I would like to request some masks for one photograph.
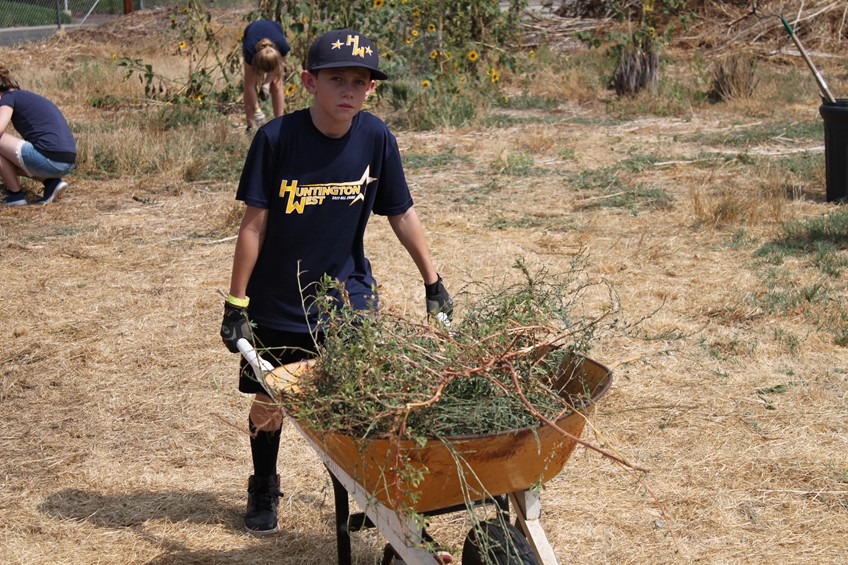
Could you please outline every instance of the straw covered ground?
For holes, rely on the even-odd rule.
[[[816,85],[798,57],[779,56],[764,63],[806,92],[783,104],[748,101],[688,106],[667,114],[612,114],[607,103],[541,85],[560,100],[554,107],[500,109],[480,127],[422,132],[397,131],[414,198],[439,270],[462,312],[462,290],[472,282],[510,278],[515,260],[559,272],[583,254],[586,281],[607,280],[617,290],[630,331],[601,336],[590,356],[614,369],[614,384],[593,415],[583,438],[649,471],[636,474],[582,446],[542,493],[543,525],[561,563],[845,563],[848,552],[848,383],[845,231],[832,247],[775,255],[789,221],[804,226],[845,211],[826,200]],[[0,49],[0,60],[11,66],[24,84],[54,99],[79,131],[97,132],[99,139],[80,140],[84,160],[63,199],[49,206],[0,210],[2,313],[0,317],[0,552],[5,564],[165,563],[334,563],[333,490],[317,456],[287,424],[279,469],[282,478],[281,533],[261,539],[243,535],[241,524],[250,465],[246,428],[248,400],[235,390],[237,359],[222,346],[218,332],[240,210],[233,197],[246,141],[237,113],[193,131],[121,129],[134,110],[91,106],[92,96],[131,96],[137,85],[122,82],[116,69],[83,84],[73,77],[109,67],[110,54],[127,47],[120,25],[136,30],[145,22],[140,14],[101,32],[73,32],[39,45]],[[374,217],[365,244],[381,286],[384,309],[421,317],[423,286],[384,218]],[[198,174],[204,159],[189,150],[211,140],[234,144],[232,161],[219,176]],[[462,514],[433,519],[431,534],[458,552],[469,526]],[[355,563],[376,564],[385,541],[374,531],[354,535]],[[821,58],[821,68],[833,91],[848,96],[848,74],[837,58]],[[149,28],[133,46],[137,56],[155,57],[162,38]],[[131,162],[144,162],[151,147],[169,152],[158,168],[136,173]],[[111,174],[98,174],[97,155],[116,155],[122,147],[128,164],[111,163]],[[785,124],[813,124],[818,134],[784,133]]]

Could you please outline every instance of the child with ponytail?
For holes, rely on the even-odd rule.
[[[245,27],[242,43],[242,49],[244,60],[244,105],[248,130],[261,126],[266,122],[266,117],[259,104],[259,100],[265,100],[270,95],[275,118],[284,114],[284,94],[282,73],[284,60],[290,49],[283,30],[277,22],[266,20],[257,20]]]

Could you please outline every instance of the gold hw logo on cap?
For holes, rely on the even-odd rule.
[[[360,47],[359,44],[359,35],[348,35],[345,43],[342,43],[342,41],[338,40],[332,44],[332,49],[340,49],[344,46],[352,46],[351,55],[365,58],[366,54],[370,56],[373,52],[372,47],[367,45]]]
[[[355,67],[362,67],[370,70],[372,79],[384,80],[389,77],[378,68],[379,60],[377,49],[369,38],[353,30],[344,29],[330,31],[316,38],[311,45],[308,52],[306,69],[310,71],[328,68]]]

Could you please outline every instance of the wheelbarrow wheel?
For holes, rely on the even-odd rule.
[[[493,519],[481,523],[471,530],[466,537],[463,547],[462,556],[462,565],[540,565],[531,546],[520,530],[511,524],[497,519]]]

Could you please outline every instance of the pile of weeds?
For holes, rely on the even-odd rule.
[[[463,313],[450,327],[437,322],[423,323],[390,313],[352,309],[340,284],[326,278],[314,294],[314,306],[321,311],[323,337],[315,369],[300,382],[299,390],[284,394],[281,400],[290,416],[313,429],[338,432],[360,438],[393,437],[427,438],[482,434],[538,426],[542,418],[555,419],[581,407],[592,391],[580,399],[567,395],[556,382],[558,370],[574,355],[587,354],[597,333],[617,325],[618,299],[605,282],[579,282],[582,267],[576,263],[566,275],[554,275],[544,270],[532,273],[521,260],[515,264],[522,277],[521,282],[496,289],[484,284],[457,297]],[[601,289],[604,305],[591,317],[577,314],[588,292]]]

